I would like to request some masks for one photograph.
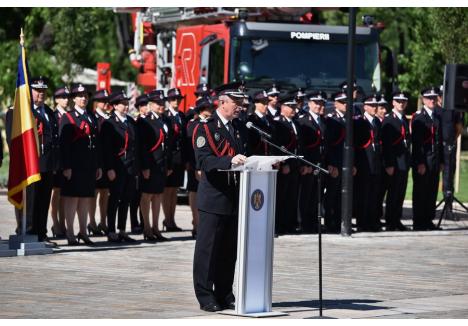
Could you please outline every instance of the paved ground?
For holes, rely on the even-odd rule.
[[[104,238],[94,238],[99,244],[94,248],[82,246],[70,247],[64,245],[52,255],[4,258],[0,258],[0,318],[234,318],[226,315],[210,314],[199,310],[192,289],[192,261],[194,242],[190,237],[190,214],[187,206],[178,206],[176,220],[187,232],[166,234],[173,240],[166,243],[149,244],[142,242],[129,246],[108,246]],[[431,232],[399,232],[359,233],[347,238],[336,235],[323,235],[324,277],[324,317],[331,318],[468,318],[468,215],[463,215],[460,221],[443,221],[444,230]],[[289,316],[279,318],[318,318],[317,235],[297,235],[275,238],[273,310],[287,312]],[[14,228],[13,210],[4,196],[0,196],[0,234],[5,240]]]

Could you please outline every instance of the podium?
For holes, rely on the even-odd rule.
[[[242,166],[234,167],[230,171],[240,171],[239,215],[238,230],[236,292],[235,312],[222,311],[223,314],[253,317],[268,317],[286,315],[286,313],[272,311],[272,288],[273,246],[275,223],[275,210],[277,170],[273,169],[272,165],[290,158],[292,156],[250,156]]]

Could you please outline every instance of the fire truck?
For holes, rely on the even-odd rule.
[[[324,90],[329,93],[338,90],[338,85],[346,79],[348,27],[311,24],[309,8],[253,8],[195,7],[172,8],[153,7],[140,9],[132,14],[135,34],[134,47],[130,55],[131,64],[139,70],[137,84],[147,91],[157,88],[166,90],[172,87],[178,87],[185,96],[182,106],[183,111],[187,109],[195,102],[194,91],[198,83],[207,83],[211,89],[230,82],[243,82],[249,90],[265,89],[274,84],[283,92],[291,93],[300,88],[306,92],[317,89]],[[383,48],[379,43],[379,29],[372,26],[357,27],[356,34],[355,78],[363,92],[382,91],[381,70],[381,52]]]

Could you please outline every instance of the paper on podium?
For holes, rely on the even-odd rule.
[[[277,163],[284,161],[290,158],[294,158],[294,156],[249,156],[244,164],[240,165],[232,166],[231,171],[243,171],[247,170],[252,171],[270,171],[274,170],[272,166]]]

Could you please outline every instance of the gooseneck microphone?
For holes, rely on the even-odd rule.
[[[251,122],[250,121],[246,123],[246,126],[248,129],[252,129],[256,131],[261,135],[269,139],[273,138],[272,137],[271,135],[261,129],[257,127]]]

